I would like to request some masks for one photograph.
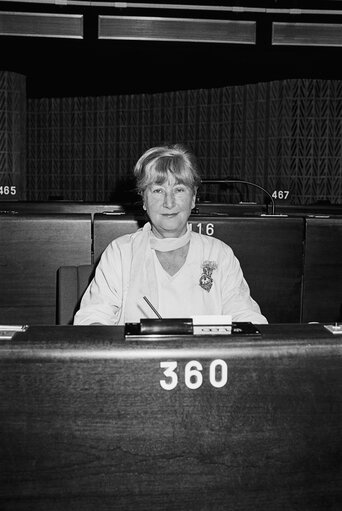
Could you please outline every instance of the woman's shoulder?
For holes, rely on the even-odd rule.
[[[138,229],[138,230],[132,233],[128,233],[120,236],[112,240],[105,248],[103,253],[106,253],[109,257],[109,255],[127,250],[133,244],[134,240],[138,239],[142,237],[142,229]]]
[[[134,232],[125,234],[119,237],[114,240],[115,241],[120,245],[124,245],[128,243],[129,243],[136,238],[141,236],[142,234],[142,228],[140,228]]]
[[[130,233],[125,234],[118,237],[114,239],[109,243],[108,247],[122,247],[131,244],[135,239],[140,238],[143,234],[143,229],[139,228],[137,231]]]

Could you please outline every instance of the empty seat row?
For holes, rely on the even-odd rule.
[[[190,217],[193,231],[216,237],[230,245],[239,259],[252,295],[259,304],[263,312],[271,323],[290,323],[316,321],[341,321],[342,295],[342,218],[318,218],[262,216],[255,217],[203,216],[195,215]],[[65,322],[65,317],[56,308],[57,270],[63,266],[74,267],[96,265],[105,247],[114,239],[124,234],[135,232],[147,220],[142,216],[107,214],[18,214],[14,215],[2,214],[0,218],[0,277],[2,292],[0,298],[0,324],[55,324],[57,315],[59,322]],[[73,270],[69,270],[67,280],[73,281]],[[87,281],[83,279],[82,284],[76,293],[80,292]]]

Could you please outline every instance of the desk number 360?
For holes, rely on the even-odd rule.
[[[190,389],[197,389],[203,384],[203,373],[202,375],[203,366],[199,361],[193,360],[187,363],[184,368],[184,384]],[[213,387],[220,388],[227,384],[228,376],[228,368],[226,362],[220,359],[216,359],[211,362],[209,366],[209,382]],[[160,362],[160,367],[165,370],[163,372],[166,378],[159,381],[161,386],[164,390],[173,390],[178,384],[178,373],[177,368],[179,364],[175,361],[167,361],[165,362]]]

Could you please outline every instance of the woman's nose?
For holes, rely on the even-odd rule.
[[[163,206],[169,209],[170,209],[174,206],[175,202],[175,197],[173,191],[169,192],[166,192],[164,196],[164,201]]]

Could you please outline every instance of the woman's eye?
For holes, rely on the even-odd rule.
[[[177,193],[182,192],[186,191],[185,190],[185,187],[177,187],[176,190]]]
[[[152,191],[152,193],[157,193],[155,194],[162,193],[163,189],[161,188],[154,188]]]

